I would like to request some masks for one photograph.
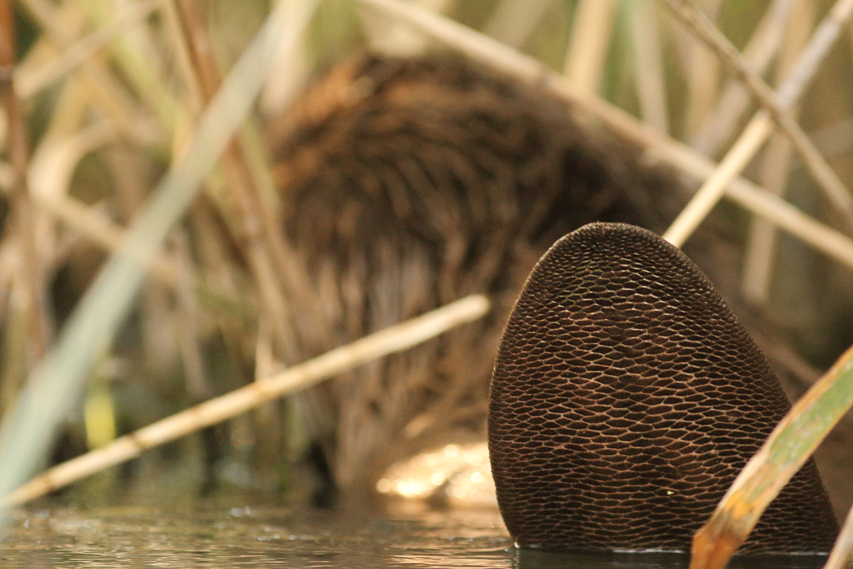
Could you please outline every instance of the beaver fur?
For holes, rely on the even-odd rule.
[[[390,463],[448,440],[483,439],[489,378],[502,325],[528,271],[549,245],[566,232],[592,220],[626,221],[658,229],[662,227],[660,204],[676,201],[672,195],[681,190],[636,165],[636,150],[612,143],[601,133],[580,127],[562,104],[538,91],[448,57],[409,59],[366,57],[335,68],[302,97],[278,139],[275,174],[284,198],[284,229],[296,255],[294,266],[308,276],[308,287],[290,293],[300,359],[309,357],[472,293],[488,293],[494,305],[490,316],[415,349],[364,367],[302,396],[299,402],[315,437],[322,442],[337,485],[346,493],[370,489]]]
[[[334,487],[346,495],[370,492],[389,464],[445,443],[484,439],[489,379],[503,324],[526,277],[538,258],[561,236],[591,221],[623,221],[661,232],[688,198],[677,178],[645,164],[638,149],[617,140],[545,92],[444,54],[412,59],[365,56],[337,66],[307,90],[273,135],[275,176],[283,197],[283,226],[294,255],[290,269],[306,276],[304,285],[287,292],[293,308],[293,364],[471,293],[488,293],[494,308],[489,316],[407,352],[383,359],[299,395],[297,402]],[[706,223],[689,244],[690,256],[711,275],[729,301],[738,304],[730,276],[736,258],[723,238]]]

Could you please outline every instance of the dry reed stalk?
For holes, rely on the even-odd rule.
[[[726,156],[719,164],[664,233],[662,237],[678,247],[682,247],[685,242],[716,205],[731,183],[749,163],[772,131],[772,121],[767,113],[760,112],[745,128],[737,141],[731,148]]]
[[[189,213],[194,244],[200,256],[200,265],[206,273],[203,279],[195,279],[190,283],[184,283],[187,270],[198,271],[182,263],[178,263],[164,252],[160,252],[154,262],[165,261],[170,262],[171,277],[167,284],[176,285],[180,297],[190,291],[206,293],[218,302],[234,306],[240,304],[233,300],[247,294],[239,289],[234,273],[237,269],[226,251],[228,246],[223,242],[226,237],[211,216],[212,208],[194,207]],[[187,43],[184,38],[177,6],[174,1],[160,1],[161,13],[165,21],[168,41],[174,50],[180,77],[189,94],[184,103],[191,115],[198,116],[204,107],[204,100]],[[235,336],[244,332],[233,327],[233,319],[223,317],[222,311],[218,310],[214,314],[224,338],[234,353],[238,352]],[[197,299],[184,299],[182,304],[197,303]],[[215,202],[215,192],[210,190],[211,204]],[[229,212],[221,208],[220,213],[227,217]],[[209,190],[213,186],[208,180]]]
[[[700,153],[710,156],[716,155],[720,146],[732,136],[743,115],[747,110],[752,99],[740,81],[732,77],[727,83],[717,101],[713,110],[706,119],[703,126],[697,135],[689,137],[691,141],[690,145]],[[762,76],[773,59],[786,34],[787,25],[794,0],[773,0],[756,27],[751,37],[741,53],[748,62],[751,69]]]
[[[711,48],[727,68],[743,82],[756,100],[772,118],[776,125],[789,139],[816,181],[841,214],[841,218],[847,226],[848,230],[853,230],[853,197],[843,183],[799,126],[788,110],[793,104],[793,100],[783,108],[773,91],[758,74],[753,71],[748,62],[718,29],[709,21],[687,0],[659,0],[702,41]],[[800,93],[806,88],[807,78],[799,88]],[[790,71],[795,74],[796,62]],[[783,84],[779,91],[785,90],[787,86]],[[792,95],[792,99],[797,99],[799,95]]]
[[[182,85],[188,92],[183,101],[186,108],[192,116],[197,116],[203,109],[203,99],[198,82],[197,74],[194,68],[192,59],[182,27],[180,14],[175,0],[161,1],[161,13],[165,26],[165,37],[174,50],[175,64],[177,69],[175,73],[181,79]]]
[[[709,519],[693,536],[689,569],[724,569],[734,553],[748,537],[769,505],[808,460],[821,442],[838,423],[853,404],[853,346],[850,346],[838,359],[827,372],[798,399],[743,468],[720,501]],[[849,543],[849,536],[834,546],[833,552],[843,548],[844,543]]]
[[[726,197],[758,216],[770,222],[809,245],[849,267],[853,268],[853,240],[836,230],[808,215],[798,208],[781,198],[743,178],[735,178],[726,190]],[[694,152],[686,146],[677,143],[652,147],[655,155],[697,180],[708,179],[718,166],[712,161]]]
[[[576,5],[570,38],[570,42],[564,64],[564,73],[577,88],[586,93],[598,93],[604,64],[609,49],[616,3],[612,0],[580,0]]]
[[[841,529],[837,540],[824,566],[824,569],[843,569],[850,566],[851,556],[853,553],[853,508],[851,508]]]
[[[72,72],[108,45],[114,39],[142,21],[161,5],[161,0],[145,0],[129,5],[110,22],[71,44],[56,57],[40,67],[27,74],[16,73],[16,91],[21,99],[28,99]]]
[[[21,309],[26,316],[26,334],[31,352],[27,354],[28,364],[36,361],[44,355],[51,337],[51,328],[47,297],[47,284],[45,270],[37,245],[36,230],[37,213],[27,184],[27,171],[29,160],[29,146],[27,129],[23,106],[15,91],[14,70],[17,60],[16,30],[10,0],[0,0],[0,100],[5,108],[8,128],[6,139],[7,152],[13,169],[13,182],[9,191],[15,234],[20,250],[19,254],[21,289],[25,291]]]
[[[243,299],[241,303],[227,301],[225,305],[237,308],[228,311],[232,313],[229,317],[226,310],[219,309],[213,312],[224,340],[231,353],[239,353],[238,347],[244,331],[241,326],[235,326],[235,320],[241,322],[255,318],[255,310],[250,316],[242,306],[248,304],[244,290],[240,285],[240,280],[235,273],[240,270],[231,260],[221,230],[214,219],[212,207],[194,207],[190,213],[191,232],[194,237],[200,266],[204,272],[202,281],[228,299]]]
[[[31,167],[32,197],[44,211],[61,220],[92,242],[110,252],[118,250],[124,237],[124,229],[113,222],[96,208],[84,204],[66,193],[73,172],[82,157],[94,149],[114,139],[115,135],[105,124],[101,123],[86,128],[65,139],[42,143],[33,158]],[[176,284],[176,264],[163,252],[159,252],[150,260],[150,267],[154,276],[171,285]]]
[[[120,254],[111,258],[74,310],[56,343],[31,374],[15,405],[4,417],[0,429],[0,495],[8,495],[23,483],[41,459],[55,428],[73,403],[82,380],[89,370],[98,352],[112,339],[142,284],[145,275],[143,267],[134,259]],[[160,247],[171,228],[191,203],[198,187],[203,181],[248,112],[260,89],[274,53],[280,42],[294,45],[313,15],[317,2],[307,2],[296,5],[278,4],[273,7],[267,20],[230,72],[228,77],[200,120],[194,137],[182,161],[177,162],[158,185],[143,210],[136,217],[126,237],[123,250],[137,250],[144,256],[153,255]],[[8,521],[8,510],[0,506],[0,529]]]
[[[759,218],[754,218],[751,224],[744,256],[744,265],[741,288],[746,299],[759,306],[766,304],[770,291],[772,270],[774,265],[777,230],[773,225]],[[793,149],[790,140],[777,132],[770,140],[762,158],[761,171],[759,175],[762,186],[772,193],[783,197],[791,169],[786,166],[790,161]],[[785,76],[789,73],[797,55],[805,47],[809,33],[814,23],[814,11],[811,2],[801,1],[797,2],[793,10],[790,30],[780,52],[777,65],[780,77]],[[792,118],[796,119],[799,108],[795,107],[791,110]]]
[[[146,133],[149,129],[139,128],[144,123],[136,109],[137,104],[123,86],[108,70],[105,63],[98,58],[91,58],[83,61],[75,73],[81,80],[93,103],[107,118],[116,131],[129,140],[140,140],[140,132]],[[55,43],[60,50],[69,48],[77,42],[73,26],[68,25],[69,20],[74,20],[66,12],[76,11],[76,7],[69,2],[58,8],[46,0],[21,0],[21,4],[27,11],[43,32],[40,37]]]
[[[250,166],[245,144],[238,138],[231,141],[222,158],[222,165],[240,228],[240,236],[264,309],[276,333],[276,347],[280,357],[293,356],[291,334],[284,323],[290,321],[289,308],[284,301],[287,281],[285,275],[288,271],[290,253],[282,237],[280,226],[260,195],[254,171]],[[219,88],[221,81],[216,63],[213,59],[212,48],[200,7],[195,0],[174,0],[176,4],[176,12],[184,38],[186,48],[192,62],[191,68],[196,75],[195,81],[205,103],[209,102]]]
[[[485,296],[472,295],[402,323],[392,326],[269,377],[192,407],[117,439],[109,444],[54,467],[24,485],[0,502],[3,506],[19,505],[109,467],[129,460],[148,450],[245,412],[263,403],[306,388],[358,366],[417,345],[456,327],[484,316],[489,311],[489,303]]]
[[[483,32],[501,42],[514,47],[521,47],[528,39],[537,24],[543,16],[547,8],[552,4],[552,0],[501,0],[496,7],[483,27]]]
[[[161,127],[171,134],[184,117],[185,113],[168,80],[168,70],[170,66],[161,56],[162,52],[155,47],[156,43],[149,26],[138,26],[128,30],[109,44],[110,61],[119,71],[118,75],[130,86],[138,99],[143,102],[143,107],[152,111]],[[101,26],[110,25],[125,8],[111,0],[76,0],[77,5],[88,17],[89,22]]]
[[[733,179],[739,175],[766,140],[772,130],[772,116],[765,111],[758,111],[713,174],[708,178],[664,234],[663,238],[680,247],[710,212],[722,196]],[[838,0],[830,12],[814,33],[807,47],[801,54],[791,73],[777,92],[777,104],[781,110],[786,110],[796,102],[813,77],[823,59],[839,37],[843,26],[853,13],[853,0]]]
[[[699,154],[684,144],[647,127],[625,112],[597,98],[581,92],[563,77],[546,69],[541,63],[460,24],[423,9],[394,0],[357,0],[362,4],[382,11],[478,61],[524,82],[543,85],[571,105],[599,119],[615,132],[633,143],[646,147],[660,160],[697,180],[706,180],[717,167],[713,161]],[[726,195],[744,208],[772,222],[789,233],[848,266],[853,267],[853,242],[847,237],[745,179],[735,178],[726,189]]]
[[[648,0],[628,4],[633,49],[635,57],[634,68],[642,118],[650,126],[663,133],[669,132],[668,108],[664,74],[660,33],[655,6]]]
[[[78,231],[91,242],[99,246],[108,252],[114,252],[120,249],[126,232],[124,228],[113,223],[103,214],[92,207],[85,205],[73,198],[66,196],[56,196],[39,199],[39,206]],[[154,277],[166,284],[173,286],[177,283],[175,261],[163,252],[158,252],[154,257],[146,261]]]
[[[686,82],[685,105],[683,115],[682,137],[689,138],[695,135],[708,118],[717,99],[720,86],[721,72],[719,62],[709,50],[693,40],[687,32],[668,25],[668,30],[671,35],[680,56],[675,56],[679,63],[680,74]],[[723,0],[700,0],[698,7],[711,21],[716,21]]]
[[[190,250],[189,239],[184,229],[180,228],[174,232],[171,240],[174,245],[175,256],[178,260],[178,280],[176,284],[178,312],[177,334],[182,365],[185,375],[186,391],[193,402],[200,402],[210,397],[211,392],[206,368],[200,342],[204,335],[201,331],[202,317],[194,287],[197,280]]]
[[[766,305],[769,296],[775,257],[775,248],[777,232],[773,225],[760,218],[754,218],[752,222],[744,254],[743,273],[741,280],[741,289],[745,298],[757,306]],[[759,179],[763,187],[773,194],[783,197],[790,170],[783,165],[788,164],[792,154],[792,146],[789,139],[777,134],[771,138],[761,158],[761,168]]]

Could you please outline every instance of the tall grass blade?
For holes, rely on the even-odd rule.
[[[181,216],[249,110],[264,82],[270,62],[280,42],[295,43],[320,1],[310,0],[305,2],[279,3],[229,75],[202,118],[184,159],[173,166],[158,186],[146,208],[135,221],[126,236],[122,250],[113,256],[82,299],[53,347],[31,374],[15,405],[0,423],[0,495],[7,496],[25,481],[43,458],[58,425],[75,402],[79,390],[96,356],[111,340],[128,311],[144,279],[146,266],[138,261],[156,254],[172,226]],[[8,522],[7,507],[0,510],[0,530]]]
[[[733,553],[747,537],[764,510],[805,462],[836,423],[853,404],[853,347],[850,347],[833,366],[795,405],[773,432],[757,454],[751,459],[725,495],[707,524],[694,535],[690,569],[723,569]]]

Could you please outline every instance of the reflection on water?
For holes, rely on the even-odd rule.
[[[389,514],[309,512],[268,505],[238,507],[220,502],[198,506],[162,507],[144,506],[83,510],[64,507],[16,512],[8,538],[0,547],[0,567],[222,567],[237,568],[260,567],[405,567],[547,568],[555,567],[612,569],[686,567],[687,557],[675,555],[567,555],[515,550],[495,509],[428,511]],[[785,558],[762,564],[747,562],[743,567],[820,567],[822,559]]]
[[[407,460],[393,465],[377,483],[376,488],[381,494],[406,498],[416,498],[443,502],[452,507],[488,506],[497,507],[494,482],[491,472],[486,441],[465,445],[449,444],[435,451],[422,453]]]
[[[106,508],[86,511],[61,508],[17,512],[5,543],[0,546],[0,566],[7,567],[431,567],[512,567],[514,551],[495,510],[382,516],[356,513],[296,512],[277,507],[217,506],[173,509],[146,507]]]

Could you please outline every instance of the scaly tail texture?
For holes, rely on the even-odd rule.
[[[682,252],[649,231],[631,225],[594,223],[571,233],[553,245],[532,271],[508,321],[493,374],[489,414],[489,446],[499,505],[508,529],[520,546],[589,550],[640,549],[689,550],[692,534],[705,522],[735,477],[791,406],[763,355],[705,276]],[[814,552],[830,549],[838,527],[816,468],[809,461],[769,507],[741,552]]]

